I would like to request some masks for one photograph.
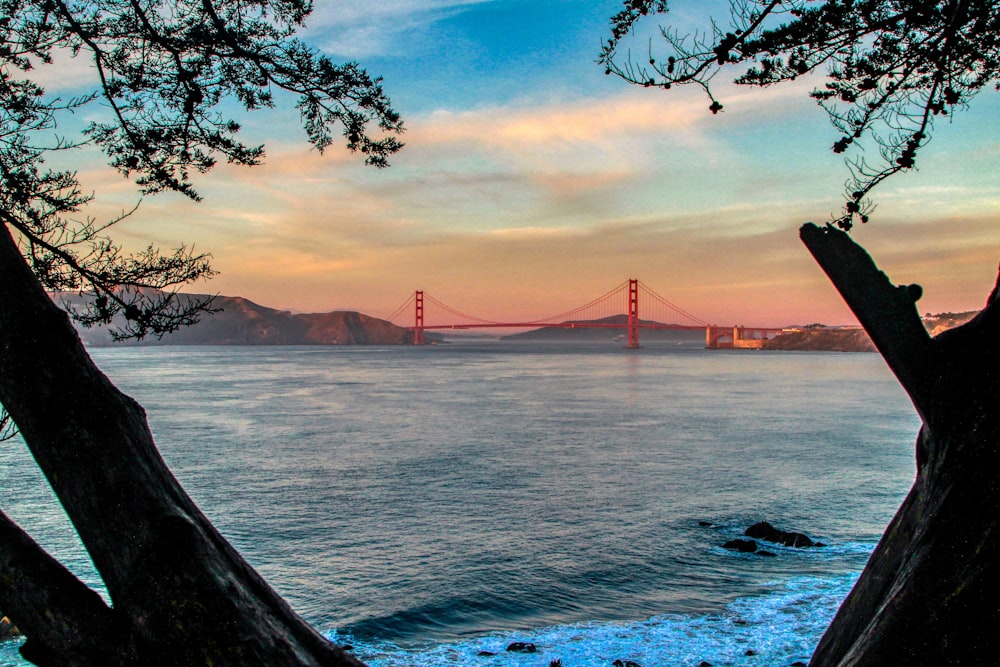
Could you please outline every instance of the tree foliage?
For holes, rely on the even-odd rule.
[[[165,255],[154,247],[128,255],[106,233],[121,218],[102,223],[79,216],[93,196],[82,192],[75,173],[44,168],[45,156],[89,143],[101,148],[116,171],[133,179],[143,193],[174,191],[198,199],[192,176],[208,171],[220,160],[243,165],[257,165],[265,155],[261,146],[247,145],[237,137],[241,126],[226,113],[234,99],[247,111],[271,106],[279,89],[295,94],[308,139],[320,152],[332,144],[338,128],[350,150],[364,154],[367,163],[382,168],[402,144],[393,136],[403,129],[380,84],[355,63],[337,65],[292,36],[312,8],[303,0],[0,0],[0,218],[16,235],[22,251],[46,290],[90,293],[90,306],[74,315],[84,324],[109,323],[119,312],[127,323],[116,332],[119,338],[158,336],[193,322],[210,305],[151,297],[151,290],[168,290],[212,274],[208,256],[184,247]],[[32,78],[39,66],[70,55],[88,60],[94,75],[93,87],[69,99],[50,95]],[[57,135],[60,119],[86,110],[92,118],[79,138]]]
[[[851,175],[847,182],[844,209],[831,220],[847,231],[858,221],[866,222],[873,207],[868,194],[890,175],[915,168],[918,151],[928,142],[935,121],[965,106],[984,87],[996,85],[1000,71],[1000,2],[981,0],[731,0],[729,28],[714,21],[704,32],[682,33],[667,26],[660,28],[662,41],[648,46],[648,58],[638,60],[627,46],[634,27],[646,16],[669,13],[667,0],[625,0],[624,9],[611,19],[611,35],[599,56],[607,71],[637,85],[667,89],[689,83],[706,91],[713,114],[723,110],[723,104],[713,95],[709,82],[723,68],[737,65],[736,83],[763,87],[811,75],[825,67],[825,81],[811,95],[826,111],[839,136],[831,147],[834,153],[847,153]],[[878,156],[863,152],[866,144],[878,146]]]

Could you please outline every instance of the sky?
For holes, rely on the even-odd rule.
[[[375,170],[336,145],[321,155],[309,147],[293,106],[240,117],[247,140],[266,143],[266,164],[252,168],[219,167],[195,183],[205,200],[198,203],[170,194],[146,197],[135,215],[116,229],[115,236],[134,247],[190,245],[213,256],[218,276],[187,291],[242,296],[268,307],[310,312],[350,309],[385,318],[419,289],[463,312],[494,320],[533,320],[570,310],[634,277],[688,312],[712,323],[769,326],[810,323],[849,324],[855,320],[799,240],[797,230],[804,221],[824,222],[841,207],[847,167],[829,148],[838,136],[808,94],[814,83],[803,82],[761,90],[739,88],[718,79],[715,91],[726,110],[713,116],[702,93],[693,89],[654,90],[627,86],[594,63],[620,0],[317,0],[303,38],[339,62],[354,60],[384,79],[384,87],[405,120],[404,147],[387,170]],[[980,309],[994,284],[1000,255],[1000,132],[997,93],[986,91],[951,123],[939,124],[915,171],[897,176],[875,191],[877,209],[870,222],[853,232],[894,282],[922,284],[921,313]],[[101,219],[134,205],[139,198],[134,186],[100,164],[99,154],[82,163],[80,179],[98,195],[89,214]],[[673,20],[704,26],[712,9],[725,21],[718,1],[673,1]],[[44,74],[50,92],[88,75],[86,63],[61,61]]]

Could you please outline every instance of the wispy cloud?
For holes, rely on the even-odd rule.
[[[308,27],[306,34],[327,52],[338,56],[352,58],[363,58],[372,56],[399,55],[413,49],[415,45],[411,39],[402,44],[398,37],[406,33],[417,34],[426,27],[471,6],[496,1],[492,0],[380,0],[376,3],[369,0],[330,0],[317,5],[307,23]]]
[[[52,60],[47,64],[36,59],[32,59],[33,68],[26,73],[15,72],[16,77],[24,77],[32,80],[38,84],[49,94],[59,94],[64,91],[80,91],[82,86],[87,89],[96,88],[98,84],[97,73],[88,50],[82,50],[79,55],[74,56],[69,48],[54,48],[51,54]]]

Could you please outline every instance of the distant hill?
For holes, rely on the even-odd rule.
[[[569,326],[560,327],[548,326],[525,332],[503,336],[501,340],[522,341],[609,341],[623,339],[627,336],[628,315],[622,314],[594,320],[567,321],[565,325],[582,324],[620,325],[594,328],[584,326],[573,328]],[[705,336],[704,330],[641,329],[639,341],[704,341]],[[639,320],[644,324],[660,324],[647,320]]]
[[[299,314],[265,307],[241,297],[217,296],[212,305],[221,312],[204,315],[199,323],[179,330],[160,339],[151,338],[114,344],[107,327],[77,328],[85,344],[92,346],[123,345],[392,345],[412,343],[412,332],[389,322],[353,311],[335,311],[323,313]],[[55,300],[72,303],[80,300],[76,295],[55,295]],[[428,332],[424,337],[429,341],[439,342],[442,337]],[[197,298],[199,295],[178,295],[182,298]]]
[[[765,342],[764,349],[777,350],[839,351],[844,352],[877,352],[876,348],[864,330],[859,327],[846,328],[838,327],[825,327],[818,325],[811,325],[800,330],[787,332]],[[933,336],[964,323],[976,315],[976,310],[962,313],[947,313],[932,315],[925,315],[922,320],[929,333]]]

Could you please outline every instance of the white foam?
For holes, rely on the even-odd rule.
[[[564,667],[607,667],[616,659],[631,660],[645,667],[668,666],[697,666],[703,661],[719,666],[789,665],[797,661],[807,662],[823,631],[856,579],[857,574],[825,579],[801,577],[781,582],[772,594],[738,599],[717,615],[666,615],[629,623],[592,623],[550,627],[528,632],[494,634],[456,643],[441,643],[414,649],[404,649],[387,642],[364,642],[345,635],[330,636],[337,643],[352,644],[355,655],[373,667],[445,667],[479,665],[502,667],[544,667],[558,658]],[[508,653],[505,647],[516,640],[536,644],[537,653]],[[480,656],[482,651],[491,652],[493,656]]]

